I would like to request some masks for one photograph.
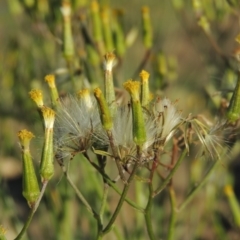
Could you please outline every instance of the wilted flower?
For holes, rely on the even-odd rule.
[[[119,156],[123,164],[127,164],[133,160],[144,162],[149,160],[149,156],[148,151],[150,146],[153,144],[155,135],[154,125],[152,119],[146,113],[144,116],[144,122],[146,130],[146,140],[142,147],[142,154],[141,159],[135,159],[136,154],[137,150],[137,145],[133,137],[133,129],[132,112],[132,108],[130,104],[122,106],[118,107],[115,115],[113,121],[112,135],[114,142],[114,144],[117,148]],[[104,136],[100,136],[101,139],[105,139],[106,145],[109,145],[109,140],[105,132]]]
[[[55,127],[54,130],[55,147],[58,155],[59,154],[63,157],[70,155],[74,156],[77,152],[83,152],[89,148],[96,139],[94,137],[96,132],[101,131],[101,123],[95,99],[89,96],[89,94],[83,94],[82,98],[78,99],[72,96],[68,96],[66,99],[63,99],[58,108]]]
[[[169,140],[173,135],[176,129],[182,121],[180,113],[176,108],[174,104],[168,99],[167,98],[161,99],[158,96],[154,103],[153,110],[153,115],[155,119],[156,135],[156,140],[160,141],[163,144]]]
[[[197,119],[192,119],[191,122],[193,130],[199,140],[201,144],[200,151],[198,152],[202,155],[210,156],[211,159],[217,159],[221,158],[219,153],[223,148],[224,140],[222,136],[222,131],[225,124],[225,122],[223,123],[218,123],[213,126],[214,127],[209,127],[204,124]]]

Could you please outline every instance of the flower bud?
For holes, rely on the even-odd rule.
[[[59,98],[58,90],[57,90],[55,82],[55,76],[53,75],[47,75],[46,77],[45,75],[45,80],[48,84],[51,91],[51,98],[53,106],[57,106]]]
[[[44,120],[45,128],[45,135],[43,151],[41,160],[40,169],[40,173],[42,180],[42,181],[46,181],[50,180],[54,173],[54,166],[53,161],[54,157],[53,150],[53,127],[55,119],[55,112],[51,109],[47,107],[43,107],[45,108],[42,108],[42,112]]]
[[[150,93],[149,86],[149,76],[151,75],[147,72],[143,70],[142,70],[139,76],[140,76],[142,85],[141,86],[141,105],[143,106],[147,106],[150,101],[151,101],[152,97]]]
[[[31,208],[35,203],[39,196],[40,192],[38,183],[33,164],[32,158],[30,152],[29,146],[31,140],[34,136],[32,133],[26,130],[23,130],[18,133],[18,135],[22,149],[23,170],[23,195],[26,199],[28,203],[28,204]]]
[[[98,103],[99,111],[102,124],[105,130],[111,130],[113,125],[112,119],[109,107],[108,106],[106,100],[103,95],[101,90],[98,88],[97,87],[94,91],[94,95]]]
[[[105,54],[104,59],[105,57],[105,71],[104,88],[104,95],[106,99],[107,103],[110,108],[113,114],[115,107],[115,95],[113,79],[112,73],[112,69],[115,62],[115,56],[112,52]]]
[[[85,105],[88,109],[92,109],[93,107],[93,102],[90,94],[89,89],[83,89],[79,91],[78,90],[77,95],[78,99],[83,101]]]
[[[42,108],[44,104],[43,102],[42,91],[38,89],[34,89],[30,91],[29,94],[31,99],[36,103],[38,108]]]
[[[142,109],[140,102],[140,96],[139,98],[140,92],[140,82],[130,80],[124,83],[124,87],[129,93],[131,97],[132,103],[133,124],[133,136],[134,142],[138,145],[142,145],[145,143],[146,139],[146,135],[145,126]]]

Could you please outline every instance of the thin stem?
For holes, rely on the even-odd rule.
[[[125,200],[127,203],[135,209],[143,213],[144,213],[144,209],[136,204],[136,203],[126,197]],[[115,182],[114,184],[110,179],[106,179],[109,185],[120,195],[123,193],[115,186]]]
[[[101,233],[102,233],[103,227],[103,216],[107,201],[108,191],[109,189],[109,185],[106,183],[104,183],[104,188],[102,200],[100,209],[99,213],[99,217],[100,221],[98,223],[98,227],[97,238],[96,238],[97,240],[101,240],[103,236]]]
[[[107,201],[108,191],[109,193],[109,187],[108,183],[104,183],[104,188],[102,200],[100,209],[99,214],[99,216],[102,222],[103,222],[103,216]]]
[[[101,219],[99,215],[90,205],[82,194],[76,186],[71,179],[68,174],[68,172],[65,166],[63,165],[61,165],[62,170],[66,178],[70,185],[73,189],[80,200],[84,204],[87,209],[93,216],[96,219],[98,226],[98,239],[102,239],[101,238],[99,233],[102,232],[102,223]]]
[[[96,212],[95,212],[87,201],[79,190],[73,182],[69,176],[67,170],[65,166],[61,166],[63,172],[68,182],[73,189],[80,200],[84,204],[87,209],[93,216],[97,215]]]
[[[88,162],[101,174],[104,179],[108,184],[109,185],[113,188],[112,189],[120,195],[123,193],[116,187],[116,186],[114,181],[110,179],[108,175],[104,172],[103,173],[102,169],[88,158],[87,157]],[[143,213],[144,211],[144,209],[139,206],[134,202],[128,198],[126,196],[125,200],[127,203],[135,209]],[[85,154],[84,156],[86,157]]]
[[[23,236],[28,228],[35,213],[38,208],[42,198],[47,186],[48,182],[49,181],[44,181],[46,182],[43,182],[42,188],[39,196],[33,207],[32,207],[26,222],[25,223],[21,231],[18,235],[14,240],[18,240],[22,239]]]
[[[135,239],[138,239],[142,237],[144,233],[144,230],[142,226],[144,226],[144,214],[143,216],[141,212],[136,212],[135,219],[135,235],[134,233]],[[135,193],[136,203],[139,205],[143,205],[145,201],[145,191],[144,191],[142,182],[136,181],[135,182]],[[145,213],[144,211],[143,213]]]
[[[133,79],[137,77],[142,69],[144,69],[144,67],[147,63],[151,55],[151,49],[147,49],[145,52],[145,53],[139,65],[133,75]]]
[[[149,238],[150,240],[154,240],[156,239],[154,235],[152,224],[152,219],[151,214],[153,199],[153,188],[152,183],[149,183],[149,196],[147,205],[145,209],[145,220],[148,233]]]
[[[153,186],[152,184],[154,173],[157,168],[158,163],[157,162],[156,156],[155,154],[155,159],[152,164],[152,168],[150,174],[149,191],[149,193],[147,205],[145,209],[145,220],[148,233],[150,240],[154,240],[156,239],[153,231],[152,223],[152,219],[151,215],[153,200]]]
[[[181,155],[177,162],[170,173],[169,174],[162,183],[153,193],[153,197],[160,193],[167,185],[170,181],[176,171],[182,162],[186,155],[187,151],[186,147],[181,154]]]
[[[56,239],[62,240],[63,239],[73,239],[74,231],[73,233],[72,222],[72,214],[71,210],[73,206],[72,205],[72,197],[74,193],[75,192],[71,189],[73,188],[69,188],[69,184],[67,180],[65,178],[64,181],[62,181],[63,184],[61,185],[60,192],[60,196],[62,200],[61,207],[61,211],[59,215],[58,216],[59,219],[57,228],[58,230],[56,235]]]
[[[187,197],[182,204],[178,207],[177,211],[182,211],[193,198],[204,185],[207,181],[213,171],[217,166],[220,161],[220,159],[217,159],[213,164],[212,166],[199,184],[194,188],[192,190],[188,195]]]
[[[171,206],[171,213],[169,226],[168,231],[168,236],[167,240],[173,240],[174,238],[174,233],[176,218],[176,198],[174,189],[172,183],[169,187],[169,191]]]
[[[119,213],[124,202],[128,191],[130,186],[131,181],[134,179],[134,176],[139,166],[139,164],[140,163],[136,162],[132,170],[131,174],[128,179],[127,182],[124,187],[121,197],[115,210],[108,224],[102,232],[103,236],[104,235],[110,231]]]

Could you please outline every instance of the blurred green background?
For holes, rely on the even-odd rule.
[[[126,1],[101,1],[99,3],[101,13],[107,9],[110,13],[108,25],[112,32],[113,48],[119,60],[114,71],[117,92],[121,95],[121,84],[129,78],[139,79],[138,74],[140,70],[145,69],[150,73],[150,80],[153,93],[168,97],[173,101],[177,100],[183,116],[194,114],[202,114],[211,121],[224,116],[224,110],[236,82],[237,61],[234,57],[239,44],[234,40],[240,31],[240,5],[238,1],[216,0],[188,1],[181,0],[163,1]],[[72,30],[74,42],[74,56],[70,67],[63,56],[62,49],[63,42],[62,33],[61,1],[33,0],[6,1],[2,0],[0,4],[0,145],[0,222],[7,230],[6,237],[12,240],[26,219],[28,207],[21,193],[21,153],[16,133],[24,128],[32,131],[36,136],[32,143],[32,154],[37,167],[40,160],[43,134],[42,124],[34,104],[28,97],[28,92],[35,87],[43,90],[46,104],[50,104],[50,99],[44,78],[46,74],[54,73],[59,91],[62,95],[75,92],[83,87],[91,87],[102,86],[103,75],[102,70],[103,66],[101,53],[91,41],[95,42],[93,31],[94,27],[91,15],[91,1],[72,0]],[[227,184],[231,184],[240,200],[239,156],[238,129],[236,129],[235,143],[231,150],[231,154],[223,159],[221,165],[213,175],[207,185],[183,212],[179,213],[176,228],[176,240],[240,239],[239,227],[235,221],[223,188]],[[29,229],[28,239],[67,239],[66,235],[71,239],[94,239],[96,228],[94,220],[78,201],[66,184],[56,164],[56,173]],[[210,160],[197,159],[193,153],[190,162],[185,162],[173,178],[179,204],[194,184],[198,183],[211,164]],[[101,195],[101,186],[97,184],[100,178],[94,174],[92,169],[80,157],[72,162],[72,176],[86,196],[98,208],[98,199]],[[105,239],[146,239],[144,226],[140,235],[136,234],[136,225],[141,226],[141,219],[126,203],[116,225],[116,230],[107,235]],[[154,227],[158,239],[166,239],[169,216],[169,201],[167,193],[163,192],[155,201],[154,218]],[[144,5],[149,7],[153,38],[151,47],[144,45],[141,10]],[[109,207],[113,210],[118,196],[112,192]],[[135,198],[134,186],[129,197]],[[114,164],[108,167],[115,168]],[[199,8],[197,2],[202,4]],[[144,199],[144,191],[141,197]]]

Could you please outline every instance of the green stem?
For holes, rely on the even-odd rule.
[[[65,178],[62,185],[61,184],[60,193],[61,191],[60,196],[62,200],[61,207],[61,211],[59,215],[58,216],[59,219],[57,229],[58,229],[56,237],[58,240],[73,239],[74,231],[73,233],[72,222],[72,214],[71,209],[73,208],[72,203],[72,199],[74,192],[70,187],[69,189],[69,184],[67,180]]]
[[[175,192],[172,185],[169,187],[169,191],[171,206],[171,214],[169,226],[168,231],[168,236],[167,240],[173,240],[174,238],[174,233],[176,218],[176,199]]]
[[[153,189],[152,182],[150,182],[149,185],[149,196],[147,205],[145,209],[145,220],[148,233],[149,238],[150,240],[154,240],[156,239],[154,235],[152,224],[152,219],[151,214],[153,199]]]
[[[151,55],[151,49],[149,48],[150,49],[146,49],[145,53],[142,60],[139,65],[135,71],[133,75],[133,79],[137,77],[142,69],[144,69],[144,68],[148,61]]]
[[[153,193],[153,197],[160,193],[167,185],[182,162],[186,155],[187,151],[187,149],[184,149],[183,152],[182,152],[180,157],[172,170],[162,183]]]
[[[119,213],[124,202],[128,191],[130,186],[131,181],[134,179],[134,176],[139,166],[139,164],[140,163],[136,162],[132,170],[131,175],[130,175],[124,188],[120,199],[116,208],[108,224],[102,232],[102,235],[104,235],[110,231]]]
[[[35,213],[38,208],[42,198],[47,186],[48,182],[49,181],[44,181],[46,182],[43,182],[42,188],[39,196],[37,200],[31,210],[29,214],[28,218],[23,227],[21,231],[18,235],[14,240],[18,240],[22,239],[23,236],[28,228]]]
[[[109,186],[106,182],[104,185],[104,187],[103,196],[101,205],[100,209],[99,216],[102,222],[103,222],[103,216],[106,205],[109,188]]]
[[[95,212],[87,201],[79,190],[73,182],[69,176],[67,170],[65,166],[61,166],[62,168],[62,170],[68,182],[75,192],[77,196],[80,200],[85,206],[90,213],[94,216],[96,215],[96,212]]]
[[[182,211],[193,198],[203,186],[207,181],[213,171],[217,166],[220,161],[218,158],[213,164],[212,166],[199,184],[194,188],[192,190],[188,195],[187,197],[182,204],[178,207],[177,211]]]
[[[136,203],[126,197],[125,196],[125,201],[131,206],[135,209],[143,213],[144,213],[144,209],[136,204]],[[115,193],[116,192],[120,195],[123,193],[116,187],[115,183],[113,183],[111,179],[107,178],[105,178],[105,179],[109,185],[113,188],[114,191],[115,189]]]
[[[80,199],[87,209],[93,216],[96,220],[98,225],[98,238],[96,239],[101,239],[100,233],[102,232],[102,223],[101,219],[99,215],[90,205],[79,190],[73,182],[69,176],[67,170],[65,166],[61,166],[64,174],[71,187],[72,187],[79,199]]]
[[[142,237],[144,233],[144,230],[142,226],[144,225],[144,219],[141,212],[137,211],[139,212],[136,212],[135,220],[136,218],[135,227],[135,238],[138,239]],[[143,188],[143,186],[142,182],[138,181],[136,181],[135,184],[135,193],[136,203],[139,205],[143,205],[146,199],[145,192]],[[143,213],[145,213],[144,211]]]
[[[103,229],[103,216],[107,201],[107,198],[109,189],[109,185],[106,183],[104,183],[104,188],[102,200],[100,209],[99,213],[99,217],[100,221],[98,224],[98,227],[97,240],[101,240],[102,239],[102,235],[101,233]]]
[[[116,187],[115,181],[114,183],[105,172],[103,172],[101,168],[93,162],[87,157],[84,155],[88,161],[102,176],[107,183],[109,185],[113,188],[112,189],[120,195],[123,193]],[[139,206],[134,202],[128,198],[126,196],[125,200],[128,204],[138,211],[142,212],[143,213],[144,213],[144,209]]]

